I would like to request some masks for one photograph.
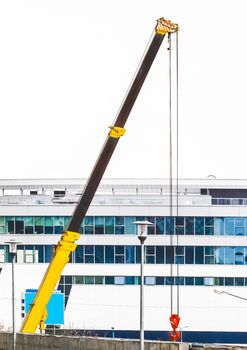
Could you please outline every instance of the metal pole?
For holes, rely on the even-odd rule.
[[[15,282],[14,267],[16,254],[15,253],[11,253],[12,257],[12,316],[13,334],[13,340],[12,349],[15,350],[16,348],[16,339],[15,322]]]
[[[138,236],[139,239],[141,244],[141,256],[140,275],[141,279],[140,288],[140,350],[144,350],[144,241],[145,241],[147,237],[146,236],[141,234],[141,235]]]

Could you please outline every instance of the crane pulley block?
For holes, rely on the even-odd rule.
[[[119,138],[125,134],[126,129],[121,127],[113,126],[108,127],[110,128],[110,131],[108,135],[111,137],[115,138]]]

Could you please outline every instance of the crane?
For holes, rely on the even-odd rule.
[[[115,119],[112,125],[96,162],[84,188],[81,196],[75,208],[70,220],[57,245],[51,261],[41,282],[35,298],[24,320],[20,331],[23,333],[35,333],[39,325],[42,331],[45,327],[45,321],[47,317],[46,307],[62,273],[64,267],[69,260],[70,255],[76,248],[76,241],[80,236],[79,232],[80,226],[86,214],[109,162],[121,136],[125,133],[125,124],[153,62],[165,36],[178,31],[179,29],[178,25],[173,23],[169,20],[160,17],[157,21],[152,38],[129,88]]]

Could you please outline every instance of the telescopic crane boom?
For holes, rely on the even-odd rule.
[[[85,216],[108,164],[120,138],[125,132],[124,127],[130,113],[143,84],[152,64],[161,45],[165,35],[178,31],[178,25],[171,22],[160,17],[157,22],[153,36],[140,64],[135,76],[125,97],[118,113],[112,126],[97,160],[85,186],[83,192],[66,229],[63,233],[58,243],[52,259],[43,278],[35,298],[28,313],[25,318],[21,328],[21,332],[26,333],[35,333],[39,324],[41,329],[44,329],[47,316],[46,308],[52,294],[58,282],[64,267],[69,260],[69,256],[76,248],[75,242],[80,236],[79,232],[80,226]]]

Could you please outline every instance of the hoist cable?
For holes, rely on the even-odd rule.
[[[179,67],[178,46],[178,32],[176,32],[176,215],[178,218],[179,214]],[[177,314],[179,314],[180,298],[180,287],[178,282],[177,289]],[[177,261],[177,277],[179,277],[179,261]],[[177,247],[179,244],[179,236],[177,231]]]
[[[169,54],[169,204],[170,226],[170,244],[171,248],[173,246],[172,221],[173,220],[172,215],[173,215],[172,204],[173,199],[172,196],[172,190],[173,186],[172,177],[172,128],[172,65],[171,48],[172,50],[171,41],[171,36],[169,33],[168,37],[168,41],[169,47],[168,46]],[[173,284],[172,282],[170,287],[171,301],[171,314],[173,314]],[[173,275],[173,264],[171,261],[170,268],[170,276],[172,279]]]

